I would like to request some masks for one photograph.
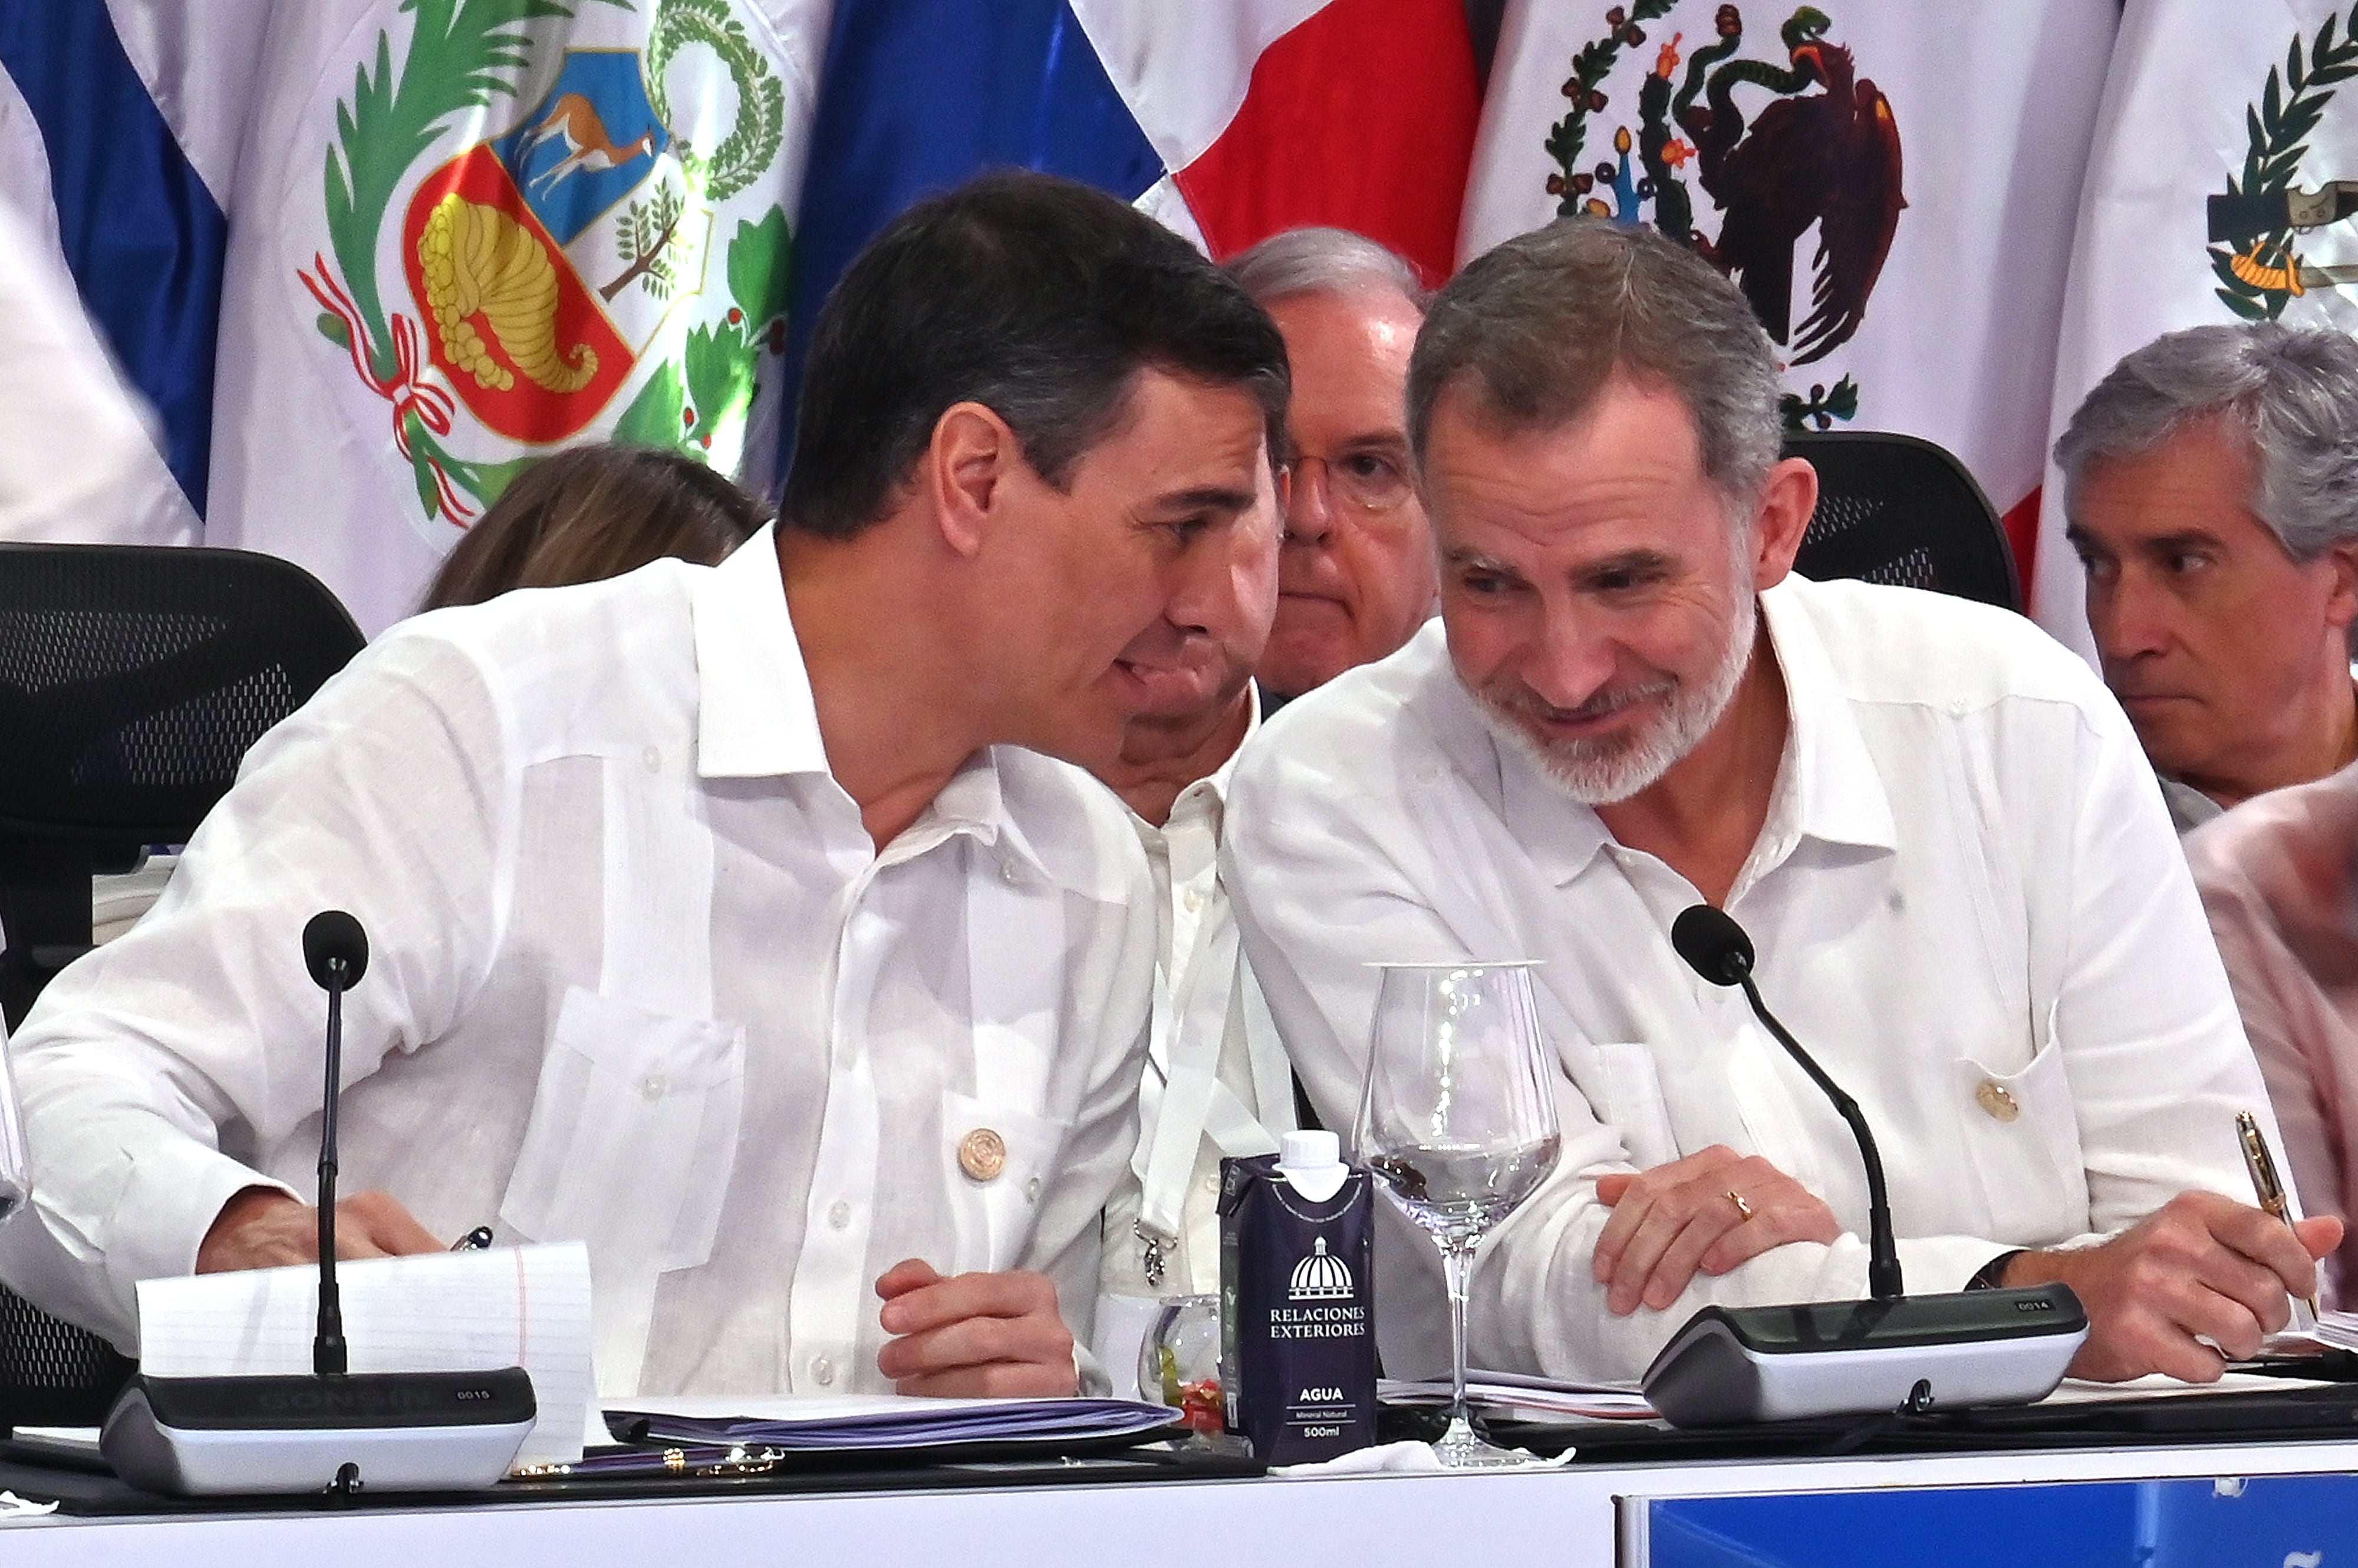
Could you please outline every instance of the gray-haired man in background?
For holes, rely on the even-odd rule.
[[[2255,323],[2201,327],[2166,335],[2125,358],[2085,398],[2055,450],[2064,476],[2068,536],[2086,567],[2086,607],[2106,680],[2127,711],[2182,831],[2256,794],[2323,777],[2358,758],[2358,701],[2351,673],[2351,628],[2358,617],[2358,343],[2341,331]]]
[[[1422,316],[1422,296],[1414,273],[1402,258],[1358,234],[1329,227],[1282,232],[1232,259],[1225,269],[1275,320],[1286,342],[1294,386],[1286,435],[1292,461],[1275,622],[1257,676],[1271,705],[1314,689],[1349,668],[1387,656],[1404,643],[1433,613],[1436,582],[1430,525],[1412,479],[1403,407],[1410,355]]]

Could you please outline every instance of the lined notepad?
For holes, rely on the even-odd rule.
[[[531,1377],[539,1416],[516,1459],[518,1465],[577,1461],[595,1403],[590,1278],[586,1248],[578,1242],[340,1262],[336,1270],[351,1373],[479,1370],[521,1365]],[[306,1266],[143,1281],[138,1285],[142,1373],[162,1378],[309,1374],[317,1320],[318,1269]]]

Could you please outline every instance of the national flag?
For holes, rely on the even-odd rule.
[[[0,8],[0,60],[40,120],[66,253],[115,352],[163,410],[174,470],[204,519],[203,541],[287,556],[319,575],[372,632],[409,611],[441,556],[518,471],[555,447],[607,435],[674,448],[765,483],[774,451],[790,235],[827,13],[825,0],[46,0]],[[104,245],[78,257],[75,211],[92,213]],[[109,307],[110,289],[145,287],[152,316]],[[104,91],[79,120],[65,113],[88,80]],[[173,356],[150,353],[157,328],[168,328]],[[160,356],[178,379],[157,380],[144,367]]]
[[[119,31],[104,0],[46,0],[40,5],[0,5],[0,189],[22,221],[22,236],[39,248],[10,258],[39,297],[67,306],[78,292],[84,312],[48,311],[69,357],[93,369],[108,354],[154,416],[154,437],[128,440],[96,466],[114,476],[75,518],[16,519],[11,537],[98,536],[130,543],[196,543],[207,490],[217,315],[227,228],[220,195],[233,171],[234,145],[207,130],[190,78],[210,72],[241,98],[265,4],[232,0],[218,6],[207,29],[175,40],[153,27]],[[53,453],[64,462],[86,431],[58,431]],[[90,398],[105,396],[103,374],[71,377]],[[41,287],[52,272],[66,274],[65,287]]]
[[[991,167],[1025,167],[1080,179],[1141,204],[1222,258],[1286,227],[1326,223],[1356,230],[1401,251],[1434,283],[1447,275],[1478,107],[1475,66],[1461,0],[1213,0],[1182,5],[1100,0],[839,0],[834,17],[804,195],[791,321],[794,363],[818,305],[859,248],[912,201]]]
[[[2358,330],[2358,200],[2334,184],[2358,177],[2358,10],[2343,0],[2257,0],[2226,8],[2206,0],[2129,0],[2124,15],[2082,200],[2053,389],[2051,433],[2059,436],[2083,397],[2122,357],[2166,331],[2258,319]],[[2050,473],[2031,607],[2046,629],[2094,660],[2081,567],[2065,543],[2060,474]]]
[[[2114,0],[1991,0],[1973,5],[1926,5],[1919,0],[1835,0],[1792,9],[1703,0],[1638,0],[1613,5],[1508,0],[1460,238],[1466,257],[1563,213],[1585,211],[1658,226],[1694,243],[1742,286],[1786,355],[1786,419],[1795,428],[1844,427],[1907,432],[1956,452],[2006,517],[2021,565],[2029,568],[2071,223],[2116,17]]]

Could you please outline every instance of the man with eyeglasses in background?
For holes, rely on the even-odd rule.
[[[1344,230],[1307,227],[1271,237],[1226,264],[1231,277],[1271,313],[1284,337],[1295,383],[1286,435],[1292,461],[1275,623],[1257,671],[1265,708],[1271,710],[1356,666],[1385,657],[1402,646],[1433,611],[1437,582],[1429,523],[1412,482],[1403,413],[1408,362],[1423,313],[1422,292],[1408,263],[1378,243]]]

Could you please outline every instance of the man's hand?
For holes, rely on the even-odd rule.
[[[2078,1293],[2090,1321],[2090,1336],[2069,1368],[2075,1377],[2116,1381],[2158,1372],[2189,1382],[2211,1382],[2221,1377],[2226,1360],[2255,1357],[2266,1335],[2286,1326],[2291,1295],[2308,1296],[2316,1290],[2316,1262],[2339,1246],[2345,1227],[2333,1217],[2310,1217],[2290,1227],[2260,1210],[2212,1193],[2189,1191],[2109,1242],[2086,1249],[2022,1254],[2006,1271],[2004,1285],[2021,1288],[2060,1280]],[[2206,1336],[2218,1349],[2197,1341]]]
[[[878,1367],[900,1393],[941,1396],[1070,1396],[1078,1391],[1073,1336],[1060,1317],[1055,1289],[1046,1276],[1028,1271],[970,1273],[946,1279],[921,1259],[900,1261],[876,1281],[882,1328],[895,1336],[879,1351]]]
[[[317,1209],[272,1188],[248,1187],[233,1196],[223,1206],[200,1247],[195,1271],[200,1273],[267,1268],[318,1260]],[[373,1190],[337,1203],[336,1248],[339,1260],[437,1252],[445,1245],[425,1228],[391,1195]]]
[[[1828,1205],[1765,1160],[1715,1145],[1636,1174],[1617,1172],[1597,1178],[1597,1197],[1615,1210],[1597,1240],[1594,1257],[1595,1278],[1608,1286],[1607,1307],[1624,1316],[1642,1304],[1659,1310],[1671,1306],[1699,1271],[1715,1277],[1779,1245],[1796,1241],[1832,1242],[1842,1230]]]

